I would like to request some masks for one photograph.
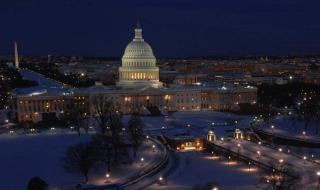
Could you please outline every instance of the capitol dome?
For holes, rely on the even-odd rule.
[[[151,58],[155,59],[151,46],[146,42],[144,41],[131,41],[127,46],[124,53],[123,58],[142,58],[140,57],[147,58]]]
[[[162,84],[159,80],[159,69],[156,65],[156,59],[153,53],[151,46],[146,42],[144,40],[142,36],[142,29],[139,23],[138,23],[135,29],[135,36],[133,40],[129,43],[125,49],[124,54],[122,58],[122,65],[119,69],[119,81],[116,85],[125,88],[136,88],[151,87],[158,88],[162,86]]]

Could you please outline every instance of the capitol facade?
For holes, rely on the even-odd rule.
[[[205,84],[188,86],[184,85],[177,85],[165,88],[159,80],[159,69],[156,64],[156,59],[153,53],[151,46],[143,39],[141,27],[139,23],[134,30],[135,34],[134,39],[127,45],[122,58],[122,64],[119,68],[119,80],[115,86],[105,86],[100,84],[87,88],[80,88],[82,89],[67,87],[59,88],[47,86],[39,86],[38,88],[27,90],[17,90],[15,97],[16,104],[15,109],[19,121],[31,121],[36,122],[42,120],[43,113],[54,113],[58,116],[68,110],[71,102],[88,110],[88,115],[94,116],[96,113],[93,105],[93,101],[101,96],[113,102],[125,115],[134,112],[138,112],[147,114],[157,110],[161,113],[167,113],[171,111],[190,111],[213,110],[233,110],[237,109],[240,103],[244,103],[255,104],[257,100],[257,87],[225,84]]]

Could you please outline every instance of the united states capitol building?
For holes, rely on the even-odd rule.
[[[135,35],[133,40],[127,45],[122,58],[122,65],[119,69],[119,80],[115,86],[105,86],[98,83],[94,86],[87,88],[75,88],[53,84],[40,83],[38,87],[25,89],[18,89],[15,96],[17,117],[19,121],[31,121],[36,122],[41,120],[43,113],[55,113],[59,117],[60,114],[65,112],[71,102],[79,106],[85,107],[89,115],[94,115],[93,100],[102,96],[111,101],[125,114],[135,111],[142,113],[150,113],[151,109],[157,109],[163,113],[173,111],[190,111],[213,110],[233,110],[237,109],[240,103],[248,103],[252,104],[256,103],[257,97],[257,88],[250,86],[245,86],[226,84],[222,83],[218,84],[179,85],[164,87],[163,83],[159,80],[159,67],[157,67],[156,60],[151,47],[143,38],[141,26],[138,24],[135,29]],[[31,71],[20,71],[30,75]]]

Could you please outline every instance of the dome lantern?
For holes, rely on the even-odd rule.
[[[135,30],[135,37],[133,41],[144,41],[142,35],[142,28],[139,21],[138,20]]]

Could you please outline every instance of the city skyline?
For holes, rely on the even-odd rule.
[[[17,41],[22,55],[44,55],[48,54],[57,55],[102,56],[111,56],[120,57],[123,53],[123,49],[133,36],[126,31],[132,30],[138,18],[144,28],[144,35],[146,40],[153,44],[155,55],[159,57],[217,56],[234,55],[291,55],[320,54],[320,39],[318,35],[320,31],[320,26],[316,19],[320,16],[316,9],[318,2],[314,1],[303,2],[295,0],[291,1],[284,0],[280,1],[267,0],[260,2],[248,0],[240,2],[232,0],[226,2],[210,1],[203,0],[199,1],[189,0],[183,2],[179,0],[169,1],[165,0],[156,2],[140,1],[98,1],[92,2],[84,0],[80,1],[52,1],[48,0],[40,2],[33,0],[27,1],[2,1],[0,20],[5,27],[0,32],[0,55],[12,55],[12,42]]]

